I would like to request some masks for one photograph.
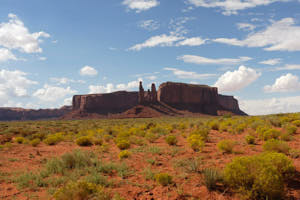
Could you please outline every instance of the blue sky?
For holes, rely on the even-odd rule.
[[[300,0],[178,0],[87,0],[42,1],[38,0],[1,0],[0,5],[0,106],[35,108],[59,107],[65,104],[70,104],[71,97],[75,94],[100,93],[121,90],[137,90],[138,80],[143,80],[145,87],[154,82],[158,85],[163,82],[170,81],[204,84],[218,87],[221,94],[233,95],[239,100],[241,109],[250,114],[264,114],[284,112],[300,112]]]

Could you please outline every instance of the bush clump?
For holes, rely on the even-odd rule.
[[[289,152],[290,148],[286,142],[274,139],[273,139],[266,141],[266,142],[263,146],[264,151],[270,151],[274,152],[283,153],[287,155]]]
[[[196,151],[202,151],[202,150],[205,145],[205,141],[204,143],[203,138],[202,136],[197,134],[192,134],[194,135],[190,135],[187,140],[188,140],[188,142],[193,150]]]
[[[275,129],[268,129],[264,131],[263,131],[261,135],[260,135],[263,140],[265,141],[271,139],[277,139],[281,134],[281,132]]]
[[[48,145],[55,145],[61,141],[62,141],[62,136],[55,134],[54,135],[50,135],[46,137],[47,138],[43,140],[44,143]]]
[[[246,143],[249,144],[255,144],[255,137],[251,135],[246,135],[245,138]]]
[[[219,130],[219,122],[217,121],[212,121],[209,123],[209,127],[213,130]]]
[[[232,153],[233,151],[234,145],[235,147],[235,142],[231,140],[224,140],[220,141],[217,145],[217,147],[221,152],[226,153]]]
[[[171,176],[166,173],[159,173],[155,175],[155,178],[157,182],[163,186],[166,186],[172,183],[172,176]]]
[[[41,142],[39,138],[38,138],[31,140],[30,143],[33,147],[39,146],[37,145],[40,144],[40,142]]]
[[[117,141],[117,147],[121,150],[129,149],[130,147],[130,142],[124,139]]]
[[[280,153],[271,152],[253,156],[245,156],[236,158],[224,168],[224,179],[227,184],[238,191],[245,195],[247,199],[281,199],[284,195],[284,181],[290,177],[295,169],[291,161],[288,157]]]
[[[82,136],[76,139],[76,144],[80,146],[89,146],[93,145],[93,138],[89,136]]]
[[[207,168],[203,170],[204,183],[209,191],[210,191],[215,189],[218,182],[222,180],[222,177],[220,173],[217,169],[211,168]]]
[[[104,188],[93,183],[91,183],[84,181],[80,181],[76,182],[70,182],[63,187],[57,190],[54,195],[54,199],[59,200],[67,200],[71,199],[78,200],[90,200],[94,199],[101,200],[109,200],[111,199],[111,195],[109,193],[105,192]]]
[[[128,158],[130,157],[132,153],[131,152],[127,150],[124,150],[120,152],[118,156],[120,160],[121,159]]]
[[[23,144],[25,142],[25,138],[23,137],[16,137],[15,140],[18,144]]]
[[[300,120],[296,120],[292,122],[292,124],[298,127],[300,127]]]
[[[178,141],[177,140],[176,136],[170,135],[171,136],[167,136],[165,139],[165,141],[168,143],[166,144],[172,145],[176,145]]]

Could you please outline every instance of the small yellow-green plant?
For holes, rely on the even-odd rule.
[[[209,124],[209,127],[213,130],[219,130],[219,122],[215,120],[213,122],[212,120]]]
[[[266,142],[263,146],[264,151],[269,151],[281,153],[288,154],[290,149],[290,148],[286,142],[274,139],[273,139],[266,141]]]
[[[117,141],[117,147],[122,150],[129,149],[130,147],[130,142],[124,139]]]
[[[202,136],[197,134],[192,134],[194,135],[190,135],[187,140],[188,140],[188,142],[193,150],[196,151],[202,151],[202,149],[204,148],[205,144],[205,141],[204,143],[203,138]]]
[[[281,133],[279,130],[273,129],[268,129],[264,131],[260,134],[260,137],[265,141],[271,139],[275,139],[280,138],[278,137],[282,134]]]
[[[53,134],[55,135],[50,135],[45,138],[43,142],[48,145],[54,145],[58,143],[63,139],[61,135],[57,134]]]
[[[100,138],[94,138],[93,141],[94,144],[97,145],[101,146],[103,144],[103,140]]]
[[[38,138],[31,140],[30,143],[33,147],[39,146],[37,145],[40,144],[40,142],[41,142],[39,138]]]
[[[245,138],[246,143],[249,144],[255,144],[255,137],[251,135],[246,135]]]
[[[90,136],[82,136],[76,139],[76,144],[80,146],[89,146],[93,145],[93,138]]]
[[[178,141],[177,140],[176,136],[172,135],[168,136],[165,138],[165,140],[169,145],[176,145]]]
[[[128,158],[130,157],[132,153],[131,152],[127,150],[124,150],[120,152],[118,156],[120,160],[121,159]]]
[[[232,153],[233,151],[233,149],[235,145],[235,141],[229,140],[224,140],[220,141],[217,145],[218,148],[221,152],[226,153]]]
[[[23,137],[16,137],[15,140],[17,143],[22,144],[25,142],[25,138]]]
[[[298,127],[300,127],[300,120],[296,120],[292,122],[292,124]]]
[[[163,186],[166,186],[172,183],[172,176],[168,175],[170,174],[164,173],[159,173],[155,175],[155,178],[157,182]]]

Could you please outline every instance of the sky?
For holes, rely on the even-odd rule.
[[[219,93],[233,96],[238,99],[241,109],[251,115],[292,112],[300,112],[300,0],[108,0],[1,0],[0,5],[0,107],[49,108],[55,108],[71,104],[72,96],[76,94],[104,93],[122,90],[133,91],[138,89],[138,83],[142,80],[146,89],[153,83],[159,84],[168,81],[202,84],[218,87]]]

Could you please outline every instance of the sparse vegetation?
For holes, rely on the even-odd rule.
[[[235,147],[235,142],[231,140],[224,140],[220,141],[217,145],[218,148],[221,152],[226,153],[232,153],[233,151],[234,145]]]
[[[168,175],[170,174],[164,173],[159,173],[155,175],[155,178],[158,183],[163,186],[166,186],[172,183],[172,176]]]

